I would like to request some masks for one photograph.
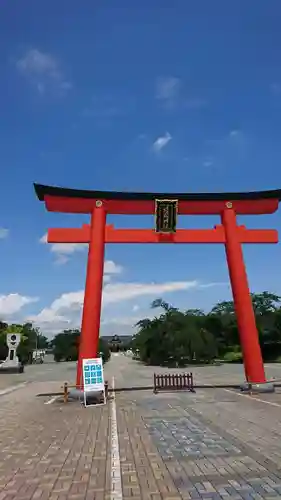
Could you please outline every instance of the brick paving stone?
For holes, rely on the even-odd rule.
[[[121,461],[130,449],[130,464],[148,463],[146,467],[154,477],[154,483],[159,489],[163,500],[174,497],[188,500],[207,498],[215,500],[233,498],[245,500],[260,499],[281,498],[281,473],[271,457],[251,445],[255,435],[257,440],[261,432],[255,433],[258,423],[251,426],[256,407],[251,406],[251,411],[247,410],[250,417],[242,425],[248,428],[251,436],[249,445],[245,435],[237,430],[241,426],[238,416],[223,427],[217,424],[218,407],[211,405],[211,413],[209,401],[223,404],[219,408],[220,420],[227,417],[230,419],[230,411],[235,400],[236,413],[240,415],[240,406],[246,414],[243,399],[220,390],[210,396],[205,392],[205,396],[177,395],[173,394],[169,402],[162,395],[152,396],[148,393],[121,394],[117,396],[118,416],[118,427],[122,429],[119,441],[126,440],[126,448],[120,447]],[[144,474],[139,472],[139,466],[135,466],[143,498],[148,498],[147,484],[143,481]],[[275,452],[281,454],[281,445],[275,442]],[[267,430],[267,442],[271,442],[272,437],[271,430]],[[126,470],[122,469],[122,480]],[[278,428],[275,422],[274,431]],[[146,459],[142,454],[146,451]]]
[[[198,390],[196,394],[159,394],[155,396],[150,392],[116,393],[118,433],[119,437],[120,467],[124,500],[237,499],[244,500],[281,498],[281,440],[280,413],[279,408],[239,396],[230,391],[212,390]],[[46,384],[36,382],[8,396],[2,396],[0,410],[0,500],[111,500],[110,413],[110,403],[105,407],[84,409],[77,403],[44,405],[44,399],[35,398],[36,393],[46,391]],[[145,369],[142,365],[125,361],[121,358],[111,365],[116,372],[119,363],[124,364],[119,380],[130,381]],[[261,395],[261,400],[281,403],[281,392],[274,395]],[[134,374],[129,376],[126,363],[134,368]]]
[[[44,405],[42,399],[34,397],[39,391],[38,386],[30,385],[20,391],[13,393],[13,397],[5,397],[5,404],[0,406],[0,434],[1,438],[0,457],[0,494],[4,500],[75,500],[85,499],[90,483],[94,481],[93,492],[102,493],[101,499],[105,497],[106,489],[110,492],[110,484],[105,484],[110,471],[109,432],[109,407],[107,406],[85,410],[79,403],[70,403],[66,405],[56,402],[51,405]]]

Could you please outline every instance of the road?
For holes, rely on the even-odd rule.
[[[26,382],[44,381],[49,382],[53,381],[62,382],[67,381],[71,383],[75,381],[76,371],[76,362],[62,363],[55,363],[52,356],[46,356],[46,361],[42,364],[26,365],[23,374],[0,374],[0,389],[4,390],[8,387]]]
[[[117,387],[150,386],[153,384],[153,376],[154,372],[160,373],[175,372],[179,373],[188,371],[185,369],[169,369],[162,367],[145,366],[125,356],[120,354],[117,358],[113,357],[111,362],[106,369],[106,373],[109,379],[115,373],[116,383]],[[244,370],[242,364],[227,364],[219,366],[215,366],[209,365],[189,368],[194,375],[195,384],[235,384],[240,385],[244,380]],[[273,378],[281,380],[281,363],[275,364],[266,364],[265,367],[267,380]]]
[[[62,363],[54,363],[52,356],[47,356],[47,362],[42,364],[30,365],[26,366],[23,374],[4,375],[0,376],[0,390],[18,383],[39,381],[56,382],[65,382],[74,383],[76,374],[76,362]],[[105,366],[105,376],[110,381],[114,375],[116,387],[151,386],[153,382],[153,372],[166,373],[168,369],[160,367],[147,367],[133,360],[129,357],[120,354],[116,356],[113,355],[110,363]],[[227,364],[220,366],[211,366],[191,367],[196,384],[240,384],[244,379],[243,364]],[[281,363],[265,364],[267,379],[274,378],[281,381]],[[176,372],[181,372],[186,371],[186,369],[177,369]]]
[[[64,381],[73,382],[75,377],[75,363],[50,363],[28,367],[21,381],[29,382],[26,386],[0,397],[0,500],[123,500],[239,499],[243,500],[281,498],[281,392],[251,397],[232,390],[216,389],[200,389],[195,393],[153,395],[152,391],[118,392],[105,406],[84,408],[77,402],[63,404],[61,400],[48,397],[37,397],[38,393],[58,391]],[[105,368],[106,376],[111,382],[114,376],[116,387],[152,385],[153,367],[146,367],[121,354],[112,358]],[[194,367],[193,372],[198,383],[240,383],[243,379],[243,368],[237,364],[217,367]],[[266,366],[268,377],[281,378],[281,365]]]

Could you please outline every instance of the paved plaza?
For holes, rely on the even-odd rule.
[[[50,393],[59,391],[64,381],[73,382],[75,378],[75,363],[47,364],[28,367],[23,375],[3,375],[0,384],[0,500],[104,500],[119,500],[244,499],[281,499],[281,389],[272,394],[248,396],[231,389],[203,388],[191,393],[153,395],[152,390],[117,392],[106,406],[85,408],[77,402],[63,403],[61,399],[50,396],[36,397],[41,393]],[[118,388],[123,387],[152,385],[154,367],[145,367],[121,354],[112,358],[106,366],[106,378]],[[231,383],[237,384],[243,381],[243,371],[241,365],[227,365],[218,367],[193,367],[195,382],[200,384]],[[281,365],[267,365],[267,377],[281,379]],[[11,385],[15,388],[20,383],[14,392],[4,393]]]

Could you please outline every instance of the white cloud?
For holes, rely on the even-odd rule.
[[[146,318],[152,319],[155,315],[155,311],[151,309],[147,309],[139,312],[138,314],[129,315],[127,316],[111,317],[107,317],[101,321],[101,329],[102,335],[115,335],[113,334],[122,335],[132,335],[136,333],[138,329],[136,325],[141,319]]]
[[[226,144],[228,141],[230,149],[231,148],[233,148],[237,151],[244,151],[247,143],[248,142],[248,138],[246,137],[244,132],[240,129],[232,129],[230,131],[226,141]]]
[[[218,146],[216,147],[223,145],[231,145],[235,144],[235,140],[237,142],[245,138],[243,131],[240,129],[232,129],[229,131],[224,135],[220,138],[214,139],[209,139],[205,142],[210,146]]]
[[[47,89],[59,90],[61,92],[69,91],[72,87],[71,82],[66,79],[61,67],[60,63],[52,54],[45,53],[35,48],[27,51],[16,63],[17,69],[36,87],[38,92],[41,94],[45,93]]]
[[[0,239],[4,239],[8,237],[9,234],[9,230],[5,228],[0,227]]]
[[[226,286],[230,287],[229,282],[211,282],[209,283],[201,284],[198,286],[202,289],[203,289],[219,286]]]
[[[158,137],[153,144],[153,149],[155,152],[159,152],[160,151],[171,141],[172,137],[169,132],[167,132],[162,136]]]
[[[236,129],[234,129],[229,132],[229,137],[232,138],[239,137],[237,136],[241,135],[241,131]]]
[[[156,84],[156,98],[163,101],[170,101],[176,99],[179,93],[181,83],[180,79],[172,76],[168,76],[170,77],[161,77],[157,79]]]
[[[112,317],[108,317],[104,319],[101,321],[101,325],[106,326],[111,325],[116,328],[116,325],[133,326],[143,317],[147,317],[148,316],[146,313],[145,315],[138,316],[140,315],[128,316]],[[152,312],[150,311],[149,310],[149,316],[153,316]]]
[[[72,255],[73,253],[85,250],[88,246],[88,244],[80,243],[60,243],[56,244],[52,244],[51,247],[51,252],[58,254],[68,255]]]
[[[103,311],[101,325],[101,334],[110,334],[113,332],[124,333],[124,327],[127,333],[133,333],[136,322],[143,317],[153,317],[156,313],[150,309],[146,311],[140,310],[138,304],[128,308],[135,314],[126,316],[112,317],[110,314],[110,305],[128,301],[137,297],[146,296],[158,297],[168,293],[191,290],[197,290],[228,284],[219,282],[207,283],[200,283],[194,279],[194,281],[157,283],[127,283],[105,284],[103,290]],[[44,334],[51,336],[64,329],[80,327],[82,310],[84,298],[84,290],[80,291],[65,293],[53,301],[50,307],[42,309],[37,315],[27,317],[25,321],[31,321],[41,328]]]
[[[147,295],[157,295],[165,293],[178,291],[185,290],[196,287],[198,285],[197,281],[192,281],[188,282],[170,282],[157,284],[155,283],[150,283],[146,284],[140,283],[115,283],[109,284],[104,287],[103,294],[103,304],[106,305],[112,303],[130,299],[140,296]]]
[[[106,260],[104,264],[104,273],[107,274],[120,274],[123,270],[122,266],[118,265],[111,260]]]
[[[213,165],[213,161],[211,160],[204,160],[203,162],[203,166],[206,167],[211,167]]]
[[[0,295],[0,315],[1,319],[5,318],[18,312],[26,305],[32,303],[36,302],[40,299],[33,297],[23,296],[17,293],[12,293],[7,295]]]
[[[166,109],[171,110],[175,110],[179,105],[182,109],[193,110],[197,110],[206,107],[207,103],[206,99],[196,96],[186,96],[184,91],[182,82],[179,78],[172,76],[165,77],[161,77],[156,80],[156,89],[155,96],[163,105]]]
[[[55,262],[60,265],[64,264],[69,261],[70,258],[74,253],[83,251],[88,248],[88,244],[80,243],[58,243],[54,244],[49,244],[50,250],[51,252],[55,254]],[[39,239],[40,243],[47,244],[47,234],[45,234]]]
[[[38,315],[29,316],[26,320],[36,323],[42,330],[46,334],[51,335],[65,328],[70,328],[79,326],[81,321],[81,315],[84,298],[84,289],[76,292],[64,293],[51,304],[49,308],[44,308]],[[110,304],[127,301],[140,296],[157,296],[167,293],[192,289],[201,286],[197,281],[189,281],[185,282],[149,283],[127,283],[105,284],[103,290],[103,309]]]
[[[68,262],[70,258],[74,253],[83,251],[88,249],[88,244],[74,243],[58,243],[54,244],[49,244],[50,251],[55,254],[55,262],[58,264],[64,264]],[[106,260],[104,263],[104,274],[108,275],[113,274],[120,274],[123,270],[122,266],[118,265],[111,260]],[[45,234],[39,239],[40,243],[47,244],[47,234]],[[105,278],[106,281],[109,278]]]
[[[234,128],[227,131],[224,135],[219,138],[209,139],[206,142],[208,149],[206,153],[206,160],[212,161],[216,166],[218,168],[227,163],[234,165],[237,169],[247,157],[249,150],[249,146],[251,143],[251,138],[247,136],[242,129]]]

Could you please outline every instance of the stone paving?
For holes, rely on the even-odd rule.
[[[189,415],[188,417],[176,417],[168,419],[158,418],[147,418],[144,420],[149,432],[157,446],[164,461],[168,461],[174,458],[184,459],[182,458],[197,459],[211,457],[226,457],[230,455],[242,454],[240,450],[228,441],[217,434],[198,421],[198,419],[193,418]]]
[[[244,499],[242,500],[281,498],[281,460],[278,464],[269,457],[247,445],[246,440],[235,438],[232,434],[206,419],[202,411],[195,412],[197,399],[202,401],[202,395],[172,395],[164,397],[134,394],[128,405],[128,395],[119,397],[119,412],[124,414],[119,416],[119,429],[121,440],[126,438],[127,448],[120,448],[121,461],[125,464],[130,463],[130,473],[136,482],[129,492],[124,491],[124,498],[187,499]],[[205,404],[213,406],[214,399],[227,403],[228,394],[219,389],[215,395],[205,392]],[[239,401],[234,392],[230,403],[241,408],[244,403],[254,411],[253,402]],[[279,421],[279,409],[274,418]],[[236,417],[232,422],[233,429],[237,422]],[[152,486],[154,486],[154,496],[150,496]],[[122,469],[122,474],[128,473],[126,469]],[[249,431],[252,425],[248,420]]]
[[[50,381],[55,380],[59,382],[66,380],[71,381],[75,380],[76,367],[76,363],[61,363],[57,364],[49,361],[53,358],[49,355],[46,356],[46,361],[42,364],[27,365],[25,368],[24,373],[20,374],[6,374],[0,373],[0,391],[14,385],[20,384],[24,382],[41,381],[39,380]]]
[[[250,397],[230,390],[216,389],[200,389],[196,393],[164,394],[153,395],[151,391],[140,391],[116,393],[116,406],[122,488],[121,497],[112,487],[111,440],[112,408],[115,403],[110,400],[106,406],[85,409],[77,402],[66,404],[48,397],[35,397],[38,393],[58,391],[67,374],[75,373],[71,365],[55,365],[51,368],[39,366],[39,379],[36,383],[36,367],[28,378],[29,382],[26,386],[6,395],[0,396],[0,500],[123,500],[240,499],[244,500],[281,498],[281,392]],[[142,385],[143,367],[123,357],[114,357],[106,368],[106,378],[116,375],[115,385],[119,387],[130,381],[132,385]],[[199,372],[202,380],[211,380],[211,373],[204,379],[205,367]],[[219,367],[221,375],[225,367]]]
[[[103,500],[110,491],[109,406],[99,407],[90,412],[77,403],[64,404],[59,402],[48,405],[43,404],[49,399],[36,398],[36,394],[47,388],[40,383],[15,392],[11,395],[2,397],[0,411],[0,500],[7,500],[74,500],[89,499]],[[50,384],[48,388],[54,390],[55,386]]]

